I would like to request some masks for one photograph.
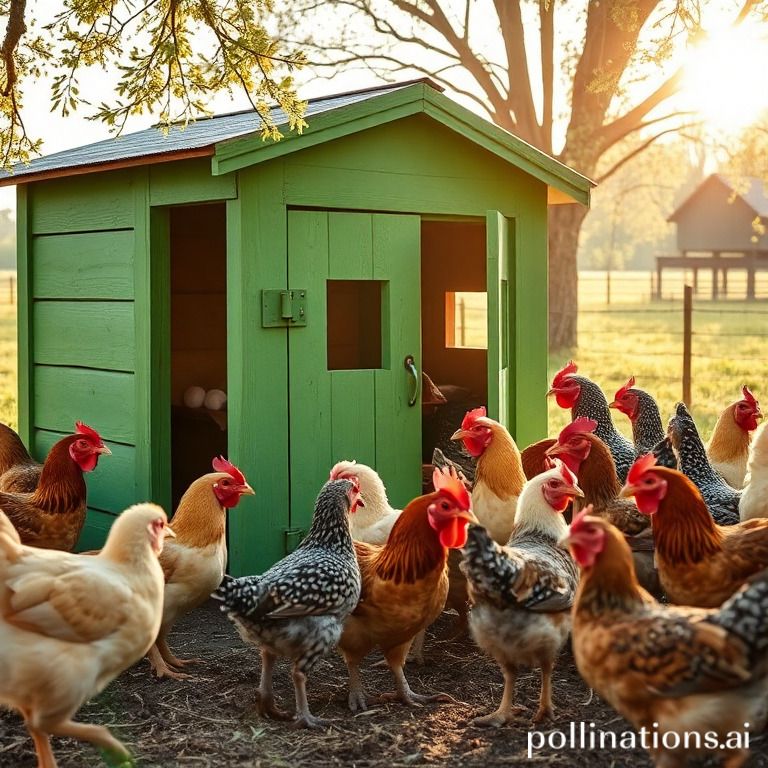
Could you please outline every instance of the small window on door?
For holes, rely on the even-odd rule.
[[[446,292],[445,297],[445,343],[447,348],[462,348],[487,349],[487,294],[483,292]]]
[[[382,368],[382,300],[383,282],[370,280],[327,280],[327,358],[328,370],[372,369]]]

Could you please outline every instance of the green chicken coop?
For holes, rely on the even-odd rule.
[[[420,406],[421,371],[446,391],[471,392],[524,444],[546,435],[547,341],[547,205],[589,203],[591,181],[454,102],[425,80],[312,99],[307,107],[308,130],[275,143],[262,141],[254,114],[248,111],[203,119],[166,135],[153,128],[37,159],[0,179],[2,185],[18,185],[19,433],[38,458],[79,419],[99,430],[113,452],[88,478],[88,516],[80,547],[99,546],[115,515],[135,501],[151,499],[170,509],[189,480],[209,470],[211,457],[221,452],[241,467],[257,493],[230,513],[230,570],[236,574],[261,571],[291,548],[309,525],[315,496],[336,460],[353,458],[378,468],[395,507],[421,492],[423,423],[441,408]],[[188,392],[225,391],[226,409],[191,403]]]

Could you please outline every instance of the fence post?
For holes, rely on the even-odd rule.
[[[684,289],[683,322],[683,366],[682,399],[686,406],[691,407],[691,369],[692,347],[692,318],[693,296],[693,287],[685,284]]]
[[[14,277],[9,275],[9,302],[12,306],[14,303]]]

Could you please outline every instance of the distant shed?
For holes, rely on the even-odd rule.
[[[237,574],[263,569],[295,544],[310,521],[313,499],[335,461],[352,457],[378,468],[397,507],[421,491],[422,417],[413,363],[437,381],[471,389],[523,444],[546,435],[547,327],[547,203],[588,203],[591,181],[451,101],[428,82],[418,81],[311,100],[308,111],[309,130],[276,143],[262,142],[254,113],[231,114],[198,121],[163,138],[156,128],[41,158],[0,179],[3,185],[18,185],[19,352],[19,419],[21,435],[39,458],[78,418],[99,429],[114,452],[89,478],[89,513],[81,546],[100,545],[114,515],[136,500],[152,499],[170,508],[187,482],[209,469],[212,455],[223,452],[241,467],[258,494],[230,514],[230,569]],[[461,292],[487,292],[487,349],[462,347],[446,325]],[[189,385],[226,390],[227,413],[185,408],[182,397]]]
[[[666,220],[676,223],[678,256],[657,256],[657,296],[661,295],[663,268],[692,269],[696,289],[699,269],[712,269],[712,297],[717,299],[721,291],[726,295],[728,270],[741,269],[747,272],[747,299],[755,299],[755,271],[768,268],[768,195],[761,179],[753,178],[744,179],[742,183],[736,183],[722,174],[711,174],[693,192]],[[761,227],[755,228],[756,221]]]

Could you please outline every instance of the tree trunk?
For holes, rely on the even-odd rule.
[[[581,226],[587,213],[586,207],[578,204],[560,204],[549,207],[549,347],[551,351],[576,347],[577,341],[578,283],[577,257],[578,239]]]

